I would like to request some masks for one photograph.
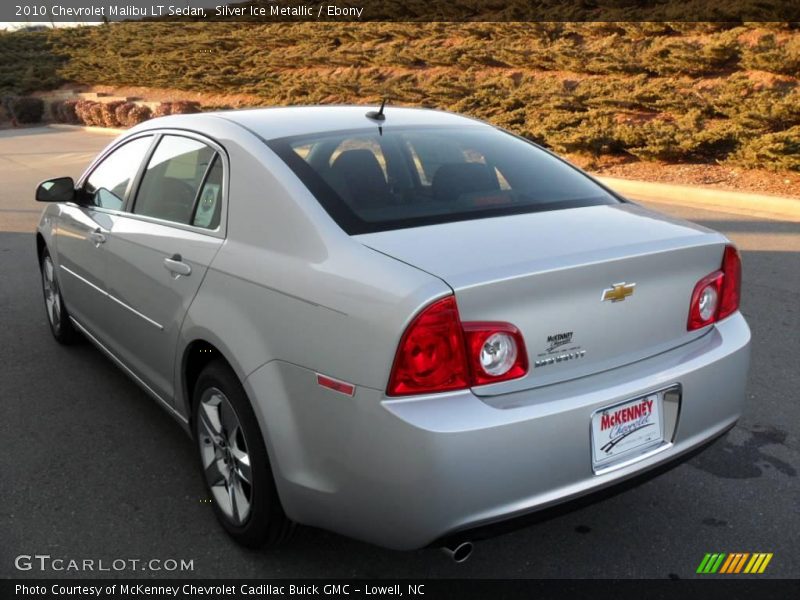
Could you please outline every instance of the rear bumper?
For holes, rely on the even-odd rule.
[[[750,331],[739,312],[715,326],[708,334],[686,345],[635,364],[569,382],[514,394],[504,409],[493,408],[468,391],[388,401],[381,391],[360,387],[353,398],[317,386],[313,371],[276,361],[257,370],[245,382],[267,441],[281,499],[288,514],[295,520],[395,549],[414,549],[470,529],[528,514],[610,487],[667,464],[716,437],[734,425],[742,412],[749,359]],[[589,426],[592,413],[600,408],[677,384],[683,390],[676,425],[667,443],[635,460],[595,475],[592,466]]]
[[[605,500],[635,488],[679,466],[700,454],[721,440],[737,423],[733,423],[717,435],[682,453],[671,455],[669,459],[649,468],[638,472],[634,475],[605,487],[593,490],[587,493],[544,508],[539,508],[517,516],[507,517],[448,533],[430,543],[429,547],[440,548],[450,545],[455,545],[464,541],[474,542],[494,537],[548,520]]]

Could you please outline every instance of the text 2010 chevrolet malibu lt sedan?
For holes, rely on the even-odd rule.
[[[719,233],[654,213],[620,198],[578,170],[535,145],[479,121],[437,111],[391,108],[378,112],[361,107],[302,107],[172,116],[140,124],[112,143],[76,183],[65,177],[41,183],[36,199],[47,202],[36,236],[49,323],[57,341],[68,342],[81,331],[193,433],[204,475],[219,520],[232,536],[247,546],[282,540],[296,523],[314,525],[396,549],[416,548],[599,490],[671,461],[728,430],[741,415],[749,357],[749,328],[739,311],[740,259],[736,249]]]

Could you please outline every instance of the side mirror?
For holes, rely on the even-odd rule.
[[[70,177],[61,177],[41,182],[37,187],[35,197],[36,201],[43,202],[70,202],[74,201],[76,196],[74,180]]]

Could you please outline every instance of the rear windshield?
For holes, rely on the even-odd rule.
[[[477,127],[432,127],[385,130],[372,129],[309,135],[273,140],[268,144],[292,169],[337,223],[350,235],[470,219],[616,203],[620,202],[580,172],[535,145],[494,128]]]

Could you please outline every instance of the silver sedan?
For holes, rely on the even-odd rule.
[[[187,429],[196,442],[202,473],[220,523],[237,541],[252,547],[287,539],[295,523],[314,525],[390,548],[408,549],[447,542],[465,557],[473,531],[595,492],[672,463],[731,429],[742,412],[751,334],[739,310],[741,267],[737,249],[720,233],[651,212],[620,197],[571,165],[536,145],[482,122],[438,111],[399,108],[299,107],[171,116],[142,123],[109,144],[76,183],[67,177],[44,181],[36,199],[47,203],[36,236],[50,330],[62,344],[88,337]]]

